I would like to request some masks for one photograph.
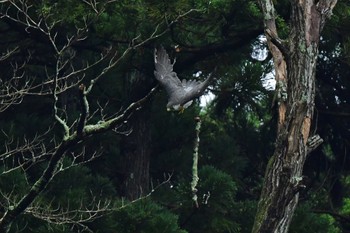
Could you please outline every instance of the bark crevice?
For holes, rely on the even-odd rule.
[[[298,200],[300,190],[304,188],[302,172],[305,161],[309,152],[317,147],[322,141],[319,136],[310,136],[310,131],[314,108],[316,59],[318,55],[318,45],[320,36],[327,14],[321,13],[330,10],[335,6],[336,1],[320,1],[316,3],[310,0],[291,2],[290,33],[288,40],[289,44],[287,53],[278,41],[278,35],[275,22],[275,13],[272,0],[260,0],[263,12],[265,16],[264,22],[268,45],[274,61],[275,71],[278,112],[279,117],[275,150],[267,168],[263,187],[252,232],[257,233],[284,233],[288,231]]]

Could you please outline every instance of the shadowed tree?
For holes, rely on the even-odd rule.
[[[277,86],[278,122],[277,136],[275,150],[266,169],[265,178],[253,228],[252,233],[272,232],[279,233],[287,232],[298,202],[299,192],[304,186],[302,173],[304,164],[308,154],[323,141],[318,135],[309,135],[314,111],[316,63],[321,32],[327,19],[332,15],[332,11],[336,4],[337,0],[324,0],[316,1],[310,0],[294,1],[290,2],[289,36],[285,41],[279,37],[276,22],[277,13],[272,0],[259,0],[264,16],[265,33],[267,37],[269,49],[273,57]]]

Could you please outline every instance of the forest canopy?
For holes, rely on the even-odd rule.
[[[154,233],[161,232],[178,233],[271,232],[279,224],[268,221],[269,214],[281,215],[292,205],[289,219],[281,232],[304,233],[308,232],[331,233],[350,232],[350,163],[348,153],[350,145],[350,4],[348,0],[298,1],[305,5],[299,8],[297,1],[233,0],[160,1],[146,0],[121,1],[109,0],[49,0],[31,1],[0,0],[0,219],[0,232],[130,232]],[[180,79],[203,81],[211,75],[215,76],[204,93],[213,99],[205,104],[198,98],[182,113],[166,111],[168,96],[154,76],[154,50],[161,45],[175,61],[174,70]],[[318,23],[319,30],[297,31],[295,16],[302,9],[310,9],[310,18],[300,19],[305,25]],[[280,158],[287,161],[291,155],[305,159],[295,173],[285,165],[279,170],[274,167]],[[269,186],[269,174],[280,174],[277,184],[289,184],[280,192],[292,195],[278,195],[280,187]],[[298,91],[292,90],[293,86],[312,90],[296,101]],[[302,130],[297,129],[294,124],[305,111],[306,117],[300,117]],[[315,64],[306,63],[308,53],[312,54]],[[296,129],[299,139],[294,141],[289,137]],[[193,165],[194,155],[198,152],[198,166]],[[200,179],[192,186],[194,171]],[[305,42],[297,42],[305,32]],[[309,126],[306,138],[305,125]]]

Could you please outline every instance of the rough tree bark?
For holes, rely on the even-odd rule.
[[[303,187],[302,171],[308,153],[322,142],[319,136],[310,134],[310,129],[314,108],[316,62],[318,54],[318,49],[320,34],[327,18],[331,16],[332,11],[338,0],[292,0],[290,5],[291,9],[290,22],[290,34],[286,41],[278,37],[275,21],[276,14],[272,0],[259,0],[263,11],[265,31],[268,41],[268,45],[273,57],[276,72],[278,112],[278,129],[275,150],[266,170],[265,178],[252,231],[254,233],[288,232],[289,226],[298,202],[298,193]]]
[[[132,121],[132,131],[130,135],[123,137],[121,148],[123,155],[124,163],[123,171],[125,178],[123,186],[123,192],[126,198],[131,201],[142,197],[148,194],[149,190],[149,169],[151,150],[150,144],[151,146],[150,122],[149,118],[148,113],[143,112]]]
[[[123,185],[123,192],[126,198],[131,201],[142,197],[148,194],[149,190],[149,169],[151,150],[150,116],[149,106],[147,106],[148,109],[142,109],[139,113],[141,114],[130,119],[131,123],[132,131],[128,136],[123,136],[122,144],[121,145],[121,149],[123,156],[123,171],[125,178]]]
[[[130,126],[130,134],[124,135],[122,138],[120,147],[122,156],[122,168],[120,169],[123,174],[123,178],[122,191],[124,196],[131,201],[141,198],[149,193],[149,170],[151,151],[151,101],[147,103],[139,110],[137,115],[133,115],[128,121],[128,125]],[[149,77],[142,73],[137,71],[132,71],[127,74],[127,86],[129,86],[128,90],[126,94],[128,99],[138,99],[144,95],[154,83],[153,77]]]

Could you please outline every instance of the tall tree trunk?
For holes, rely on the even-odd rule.
[[[146,112],[139,112],[131,121],[132,131],[130,135],[124,137],[122,141],[122,149],[124,165],[124,169],[123,173],[125,178],[123,186],[123,192],[128,200],[134,200],[139,198],[147,194],[149,190],[149,170],[151,142],[150,125],[149,113],[147,108]]]
[[[298,202],[298,194],[303,185],[302,171],[308,153],[323,141],[318,137],[309,135],[314,107],[316,62],[318,54],[318,48],[320,33],[337,0],[291,0],[290,34],[288,40],[284,41],[279,38],[276,30],[274,5],[272,0],[260,0],[264,16],[265,33],[267,37],[269,48],[273,56],[276,73],[277,89],[276,87],[279,116],[277,137],[275,150],[266,170],[264,183],[252,232],[257,233],[282,233],[287,232]]]
[[[123,195],[129,200],[134,200],[148,194],[149,190],[149,169],[151,149],[151,131],[150,127],[151,119],[151,108],[150,103],[147,103],[135,114],[128,121],[131,131],[129,135],[123,137],[121,143],[121,150],[123,158],[123,166],[122,171],[124,178],[122,186]],[[145,76],[139,72],[133,72],[128,75],[129,79],[127,85],[129,90],[127,94],[128,98],[137,99],[149,90],[150,83],[146,82],[150,79],[145,79]]]

